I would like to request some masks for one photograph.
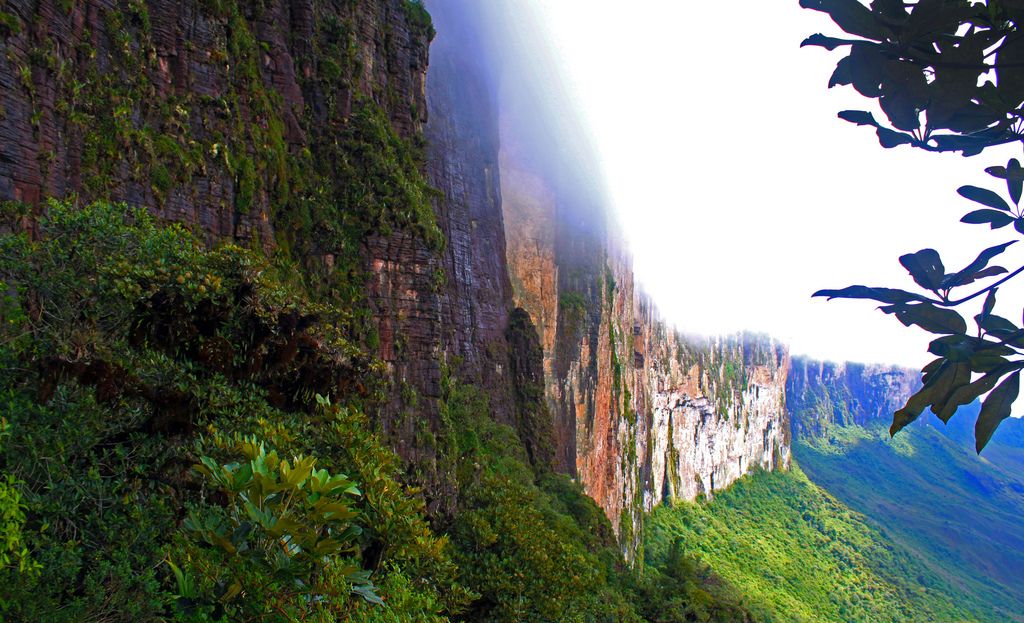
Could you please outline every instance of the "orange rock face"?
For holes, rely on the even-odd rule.
[[[598,192],[588,195],[598,200],[581,204],[573,188],[565,189],[564,172],[551,172],[521,148],[513,120],[502,123],[500,170],[508,265],[515,304],[529,311],[537,326],[544,349],[546,395],[555,419],[557,466],[576,477],[608,515],[628,554],[638,546],[643,513],[665,498],[692,499],[713,494],[752,469],[787,468],[790,463],[789,430],[784,394],[789,358],[786,349],[765,336],[741,335],[715,339],[683,336],[661,321],[651,300],[635,286],[630,255],[617,235]]]

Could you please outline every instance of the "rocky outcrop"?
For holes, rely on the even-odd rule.
[[[786,386],[786,399],[794,436],[798,439],[824,438],[833,426],[864,425],[880,422],[891,422],[893,413],[904,406],[908,398],[920,385],[920,373],[915,370],[893,366],[822,362],[803,358],[794,358]],[[919,421],[924,423],[932,419],[927,412]]]

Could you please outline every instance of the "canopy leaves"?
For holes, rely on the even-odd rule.
[[[845,35],[813,34],[800,45],[847,50],[847,55],[839,60],[827,86],[851,86],[863,96],[877,101],[891,128],[878,123],[869,112],[844,110],[839,117],[859,125],[874,126],[881,146],[888,148],[906,144],[932,151],[953,151],[972,156],[989,147],[1021,140],[1024,96],[1024,37],[1017,26],[1024,18],[1024,3],[989,0],[974,3],[966,0],[924,0],[914,3],[875,0],[869,6],[855,0],[800,0],[800,6],[828,14]],[[1010,191],[1015,204],[1020,199],[1020,190]]]

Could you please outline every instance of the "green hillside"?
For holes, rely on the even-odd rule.
[[[948,578],[928,567],[915,552],[906,549],[809,479],[799,467],[787,473],[759,473],[743,479],[709,503],[681,504],[675,508],[661,507],[654,512],[648,527],[646,546],[649,563],[660,564],[676,544],[706,564],[743,596],[746,605],[761,620],[780,623],[821,622],[849,623],[999,621],[1007,620],[971,594],[956,590]]]
[[[891,440],[881,424],[876,427],[839,427],[831,429],[827,438],[796,443],[795,455],[809,478],[854,510],[864,514],[892,540],[909,550],[934,574],[976,599],[992,604],[993,620],[1024,620],[1024,508],[1024,478],[1017,469],[1023,453],[1009,440],[995,444],[979,458],[955,428],[941,430],[930,427],[914,427]],[[973,422],[973,418],[957,417],[953,419]]]

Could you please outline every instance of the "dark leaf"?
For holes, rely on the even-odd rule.
[[[800,43],[800,47],[813,46],[822,47],[830,51],[832,51],[839,47],[856,43],[852,40],[840,39],[826,36],[819,33],[810,36]]]
[[[1006,180],[1008,191],[1015,205],[1019,205],[1024,187],[1024,170],[1017,159],[1010,159],[1006,167],[990,167],[985,169],[987,173],[995,177]]]
[[[924,249],[915,253],[903,255],[899,259],[900,263],[906,268],[918,285],[929,290],[937,290],[942,284],[945,274],[945,270],[938,252],[933,249]]]
[[[988,248],[981,252],[978,257],[962,270],[954,274],[944,277],[942,284],[942,288],[950,288],[965,285],[978,279],[1007,272],[1005,268],[994,267],[986,273],[988,262],[1005,251],[1010,246],[1016,242],[1012,241]],[[1002,215],[1002,213],[994,211],[988,211],[997,214]]]
[[[966,185],[959,188],[957,192],[962,196],[977,203],[1008,213],[1012,210],[1007,203],[993,191],[970,185]]]
[[[849,85],[853,82],[849,72],[849,61],[848,57],[845,57],[838,62],[829,82],[828,87],[831,88],[841,85]]]
[[[925,302],[929,300],[923,296],[897,289],[877,288],[862,286],[852,286],[837,290],[820,290],[814,293],[812,297],[826,297],[830,300],[837,298],[860,299],[867,299],[890,304],[906,303],[912,301]]]
[[[976,381],[958,387],[947,397],[942,408],[937,410],[933,407],[932,411],[946,424],[959,407],[969,404],[979,397],[992,389],[1005,371],[1000,371],[988,373]]]
[[[1006,273],[1009,272],[1004,267],[996,266],[991,266],[972,274],[963,275],[961,279],[955,284],[949,287],[954,287],[968,285],[978,280]],[[948,278],[952,276],[947,276]]]
[[[838,113],[839,118],[858,125],[869,125],[875,127],[879,127],[879,125],[870,112],[855,110],[845,110]]]
[[[801,7],[828,13],[838,26],[848,33],[871,39],[880,40],[884,39],[889,31],[881,25],[869,9],[856,0],[800,0]]]
[[[921,127],[920,113],[928,104],[930,98],[927,79],[921,67],[914,63],[895,60],[890,60],[883,65],[882,94],[878,102],[894,127],[904,131],[914,131]]]
[[[1020,370],[1013,373],[989,394],[984,401],[975,427],[976,449],[978,453],[987,445],[995,431],[1003,420],[1010,416],[1012,405],[1019,393],[1020,377]]]
[[[931,333],[942,334],[964,334],[966,330],[966,321],[956,312],[950,309],[940,308],[928,303],[918,303],[916,304],[904,304],[882,307],[882,311],[888,314],[893,314],[906,326],[916,325]]]
[[[1019,233],[1024,234],[1024,218],[1019,218],[1014,220],[1014,229]]]
[[[920,0],[914,7],[903,36],[909,41],[922,39],[929,41],[940,35],[952,36],[959,27],[962,20],[976,13],[967,3],[952,2],[945,0]]]
[[[979,315],[977,319],[979,320],[979,326],[988,333],[1001,337],[1008,336],[1015,333],[1020,329],[1011,321],[998,315],[988,314],[983,316]]]
[[[872,12],[880,15],[889,20],[896,22],[904,22],[908,16],[902,0],[874,0],[870,6]]]
[[[896,147],[900,145],[916,143],[916,139],[912,136],[908,134],[894,131],[886,128],[879,127],[876,132],[880,145],[884,148],[888,149]]]
[[[853,45],[848,58],[848,70],[852,86],[862,95],[869,98],[876,98],[882,95],[882,84],[885,79],[884,67],[889,60],[879,51],[879,46],[871,44]]]
[[[990,229],[998,229],[1006,226],[1013,222],[1014,218],[1010,215],[1000,211],[989,209],[974,210],[962,217],[961,222],[969,224],[990,224]]]
[[[893,422],[890,428],[890,436],[894,435],[898,432],[917,419],[923,411],[931,402],[931,398],[933,391],[933,387],[925,386],[909,398],[905,406],[894,413]],[[945,362],[937,374],[941,376],[950,365]]]
[[[944,359],[940,357],[939,359],[934,360],[925,366],[922,370],[922,375],[926,376],[935,372],[938,370],[944,361]]]
[[[933,413],[938,414],[947,408],[947,404],[955,393],[961,388],[970,384],[972,377],[970,364],[964,362],[951,363],[948,368],[949,372],[935,376],[932,386],[932,405],[931,409]]]
[[[945,127],[959,133],[970,134],[990,127],[1002,119],[985,107],[969,102],[963,102],[950,114],[941,127]],[[931,114],[928,119],[931,120]]]
[[[993,312],[996,302],[996,294],[999,288],[994,288],[989,291],[987,295],[984,303],[982,312],[982,316],[987,316]]]
[[[1000,45],[995,58],[996,62],[996,85],[1001,100],[1010,103],[1015,106],[1024,99],[1024,73],[1020,68],[1020,64],[1024,62],[1024,38],[1015,32],[1016,36],[1010,36]]]

